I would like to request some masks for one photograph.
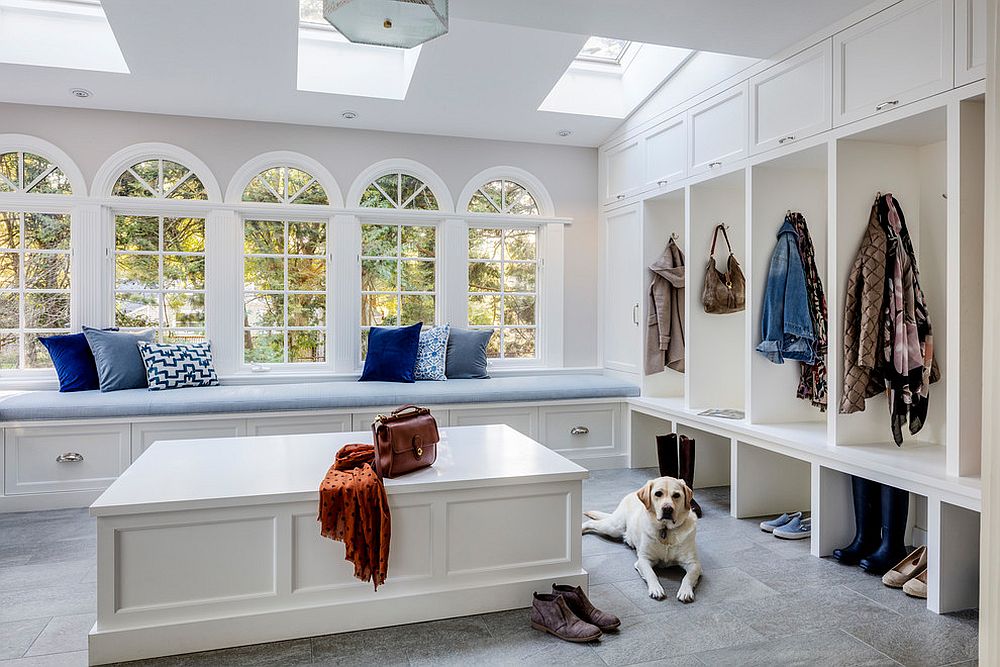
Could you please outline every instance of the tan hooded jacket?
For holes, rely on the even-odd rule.
[[[680,372],[685,371],[684,306],[685,266],[683,253],[672,238],[660,258],[648,267],[653,276],[649,290],[650,302],[646,336],[646,351],[644,369],[646,375],[662,372],[667,368]]]

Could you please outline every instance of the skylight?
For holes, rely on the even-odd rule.
[[[126,62],[99,0],[0,0],[0,62],[15,64],[123,73],[129,72]]]
[[[351,43],[323,18],[323,0],[299,0],[299,14],[297,88],[302,91],[401,100],[405,98],[419,57],[421,46],[405,49]]]
[[[576,59],[616,64],[620,64],[622,59],[631,43],[627,40],[595,36],[591,36],[577,55]]]

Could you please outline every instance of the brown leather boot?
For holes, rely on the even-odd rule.
[[[561,594],[572,612],[582,620],[598,627],[601,631],[605,632],[616,629],[620,626],[621,621],[618,617],[598,609],[594,606],[580,587],[576,586],[553,584],[553,594]]]
[[[681,434],[679,445],[679,475],[693,492],[694,486],[695,452],[695,440]],[[692,497],[691,503],[692,509],[697,517],[701,518],[703,514],[702,510],[696,500]]]
[[[534,597],[530,617],[532,627],[536,629],[553,635],[566,641],[579,643],[593,641],[599,639],[602,634],[600,628],[581,619],[572,612],[561,594],[542,594],[534,593]]]
[[[659,476],[678,477],[678,437],[676,433],[672,433],[665,435],[656,435],[656,446],[659,472]]]

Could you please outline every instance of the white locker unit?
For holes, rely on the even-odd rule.
[[[688,131],[688,174],[693,176],[713,170],[746,157],[747,153],[747,81],[712,98],[690,110],[687,117]]]
[[[817,134],[832,127],[832,40],[826,40],[770,68],[750,79],[750,151],[755,154]]]
[[[680,115],[655,126],[644,138],[644,186],[649,187],[662,187],[686,177],[687,134],[684,115]]]
[[[835,35],[833,39],[834,61],[834,123],[839,126],[925,98],[951,88],[954,80],[954,13],[953,0],[926,0],[922,2],[897,4]]]
[[[603,264],[605,268],[603,331],[603,357],[604,367],[621,372],[637,374],[641,371],[642,351],[641,303],[640,298],[643,273],[642,260],[642,220],[641,205],[627,207],[605,216],[603,223]]]
[[[982,79],[986,74],[987,48],[987,0],[955,0],[955,86],[961,86]]]

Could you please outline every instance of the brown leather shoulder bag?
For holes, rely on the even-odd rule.
[[[372,426],[374,444],[376,451],[376,471],[382,478],[394,478],[432,465],[436,459],[437,449],[440,438],[436,421],[427,408],[407,404],[396,409],[389,415],[378,415]]]
[[[707,267],[702,299],[705,312],[712,314],[724,314],[742,311],[745,307],[745,278],[734,254],[724,225],[720,224],[716,226],[714,233]],[[721,230],[729,251],[729,255],[725,273],[719,272],[714,255],[718,235]]]

